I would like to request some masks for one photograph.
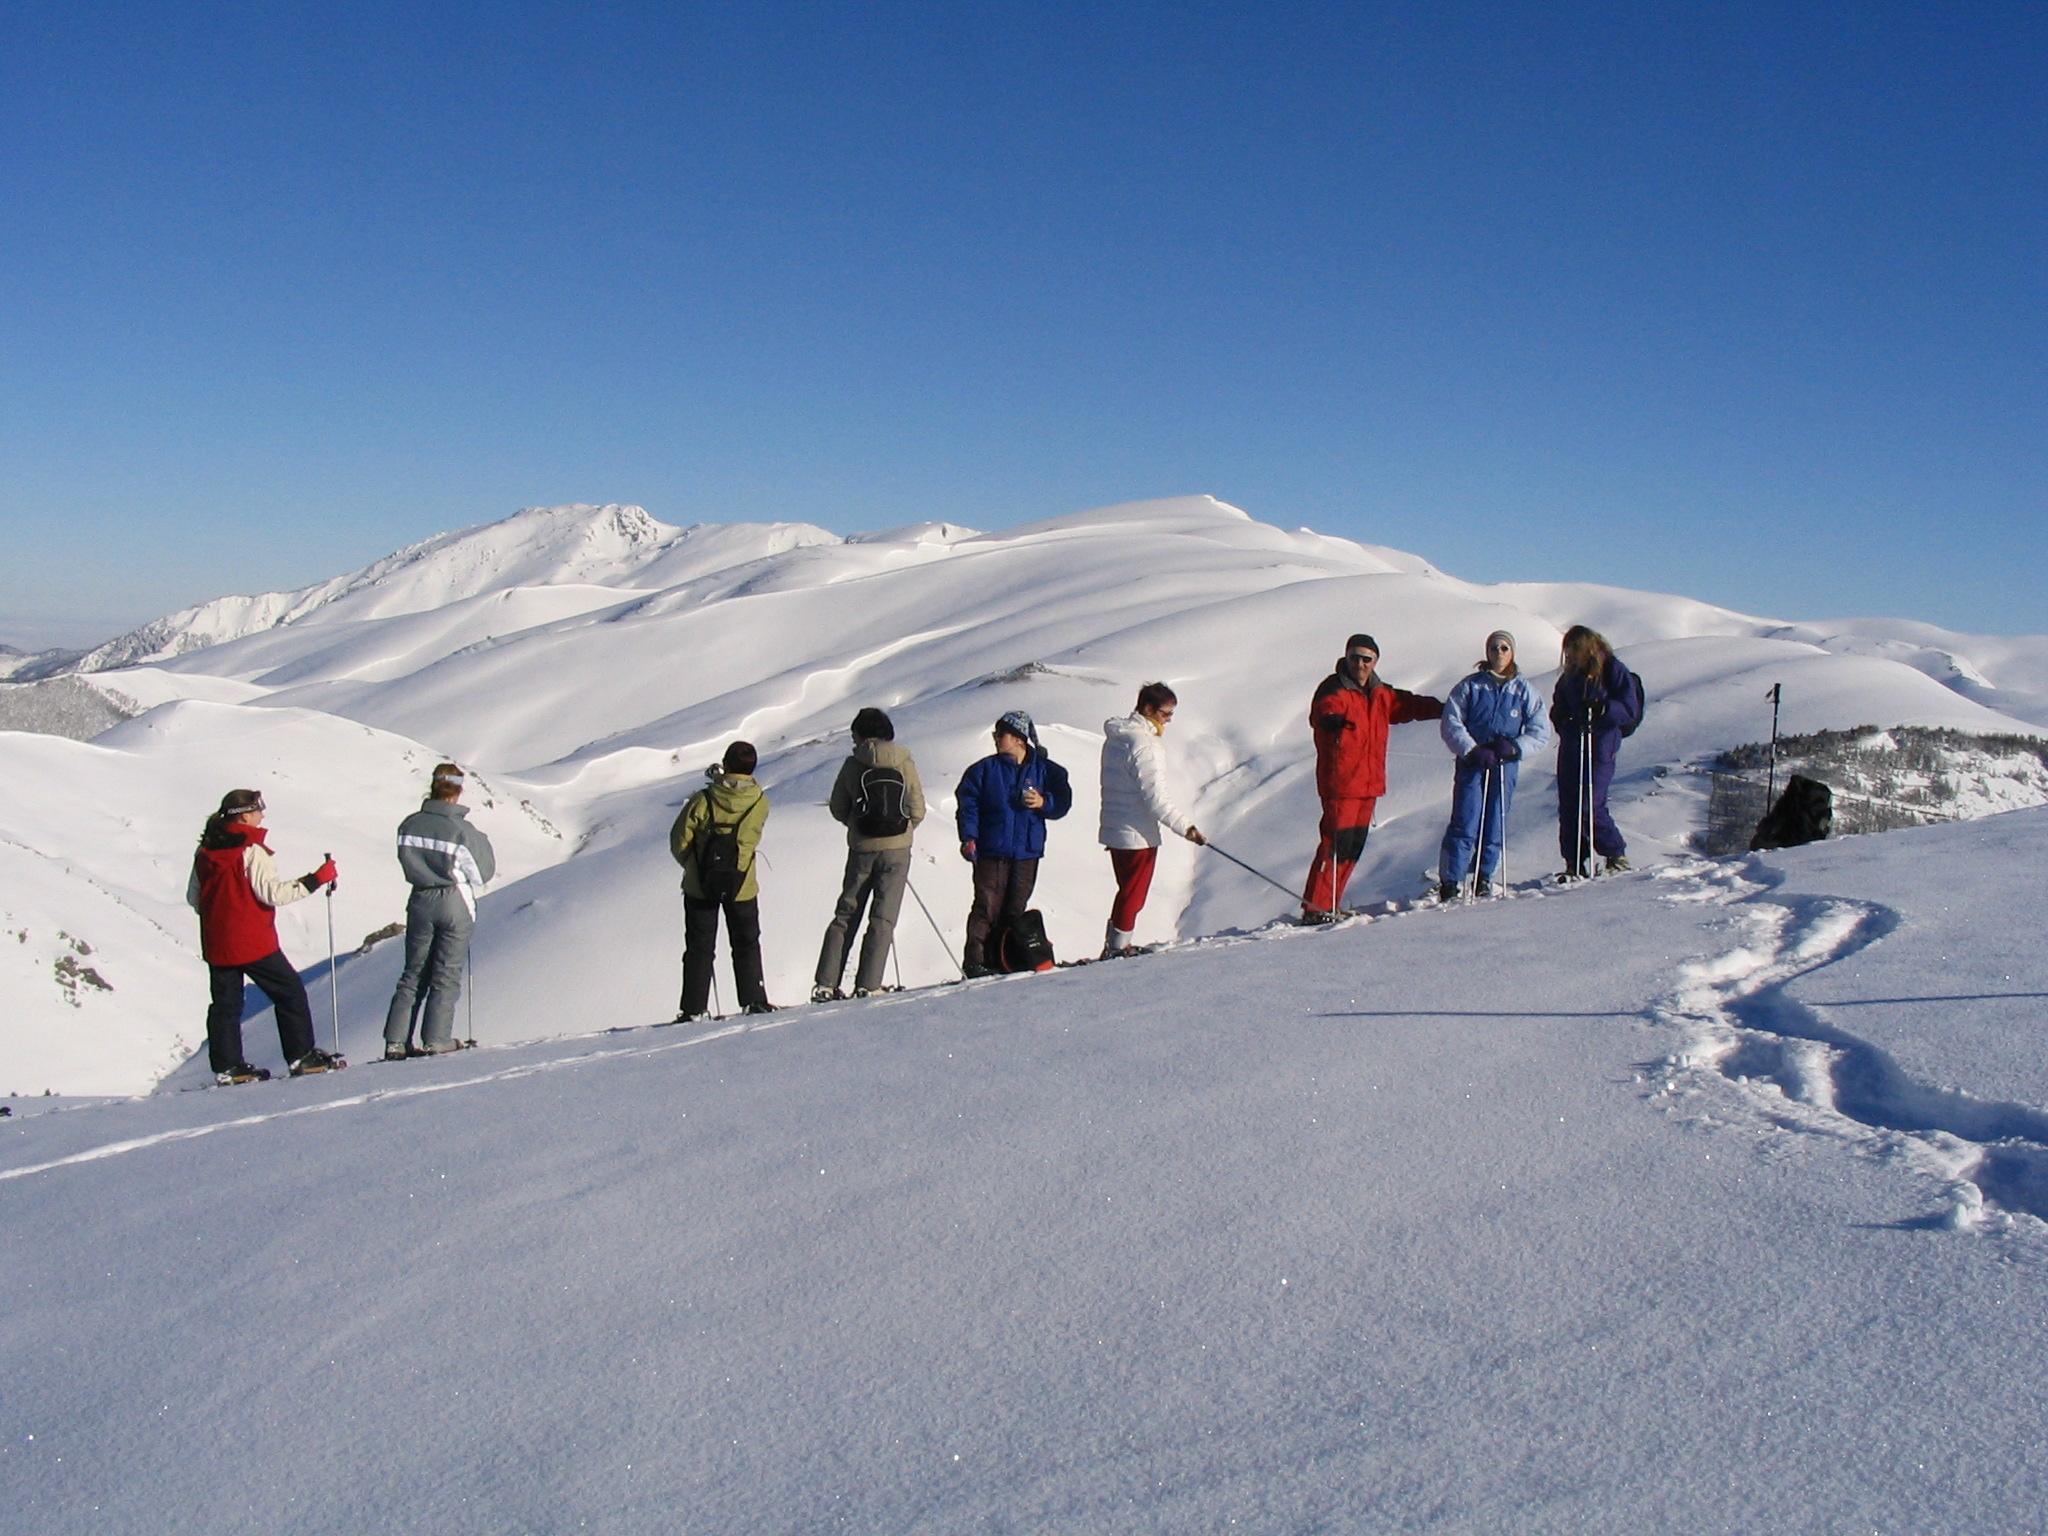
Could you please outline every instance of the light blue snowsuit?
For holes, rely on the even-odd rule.
[[[1440,724],[1441,738],[1459,760],[1455,770],[1452,813],[1440,850],[1439,881],[1455,885],[1472,872],[1474,850],[1484,821],[1484,845],[1479,851],[1479,878],[1492,880],[1501,863],[1507,818],[1517,778],[1518,760],[1512,758],[1489,771],[1467,766],[1463,760],[1475,747],[1496,742],[1513,744],[1518,758],[1545,746],[1551,738],[1546,709],[1526,680],[1519,674],[1505,679],[1482,667],[1455,685],[1446,700]]]

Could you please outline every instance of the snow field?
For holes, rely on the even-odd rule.
[[[2048,852],[2048,812],[1982,822],[1520,894],[1512,899],[1184,944],[1147,958],[798,1010],[697,1032],[649,1028],[480,1049],[444,1060],[65,1110],[46,1100],[0,1128],[0,1218],[10,1236],[12,1306],[0,1320],[0,1467],[24,1530],[1014,1530],[2023,1531],[2039,1527],[2048,1223],[1973,1181],[1989,1159],[2046,1147],[2036,1019],[2048,961],[1975,923],[2012,863]],[[1901,1087],[2001,1107],[1997,1143],[1865,1120],[1689,1047],[1706,1024],[1752,1039],[1883,1057]]]

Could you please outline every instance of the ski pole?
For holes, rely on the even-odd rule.
[[[1579,797],[1575,819],[1575,838],[1574,877],[1582,877],[1589,872],[1588,845],[1590,841],[1591,807],[1590,802],[1592,743],[1592,709],[1588,705],[1581,740]]]
[[[1506,827],[1507,795],[1505,769],[1504,765],[1501,770],[1501,803],[1497,819],[1502,846],[1496,876],[1496,893],[1504,897],[1509,891],[1508,860]]]
[[[944,938],[943,933],[920,894],[916,892],[914,884],[906,880],[906,886],[927,918],[941,947],[948,955],[949,959],[965,980],[965,968],[956,957]]]
[[[1203,845],[1233,864],[1278,889],[1292,901],[1296,899],[1296,893],[1275,879],[1232,855],[1211,840]],[[1333,865],[1332,885],[1334,893],[1334,867]],[[1334,912],[1334,896],[1332,909]]]
[[[465,954],[465,990],[467,1002],[468,1046],[473,1048],[476,1044],[474,1025],[474,1001],[475,993],[472,952],[466,949]]]
[[[334,931],[333,898],[338,882],[338,878],[328,884],[326,909],[329,956],[330,1005],[335,1056],[340,1054],[338,996],[338,982],[336,972],[336,949]],[[332,853],[324,853],[323,861],[332,862]]]
[[[1490,793],[1492,772],[1488,769],[1483,771],[1481,781],[1481,800],[1474,854],[1469,876],[1467,900],[1476,900],[1480,866],[1482,862],[1487,820],[1487,801]]]

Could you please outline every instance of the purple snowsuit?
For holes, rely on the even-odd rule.
[[[1573,672],[1560,675],[1548,716],[1558,736],[1557,776],[1560,812],[1560,848],[1569,869],[1575,859],[1587,862],[1593,853],[1608,859],[1625,855],[1626,844],[1606,805],[1624,725],[1633,727],[1639,716],[1627,668],[1611,655],[1598,680]],[[1591,720],[1591,805],[1581,808],[1582,750]]]

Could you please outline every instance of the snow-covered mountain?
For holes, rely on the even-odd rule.
[[[438,608],[487,592],[521,588],[597,585],[624,589],[665,586],[696,574],[808,544],[835,542],[834,534],[804,525],[675,527],[658,522],[638,506],[568,506],[526,509],[504,520],[434,537],[339,577],[294,591],[223,597],[162,617],[79,656],[76,671],[102,671],[160,661],[275,628],[407,614]]]
[[[764,941],[772,996],[803,996],[837,886],[844,838],[822,807],[856,708],[888,708],[933,794],[912,880],[938,931],[910,907],[897,954],[906,983],[950,975],[969,886],[950,836],[951,788],[1004,709],[1025,707],[1078,789],[1075,812],[1055,829],[1038,896],[1063,954],[1096,949],[1113,881],[1093,835],[1101,724],[1155,676],[1181,690],[1169,749],[1183,801],[1222,848],[1293,886],[1307,864],[1316,819],[1305,703],[1353,629],[1377,635],[1390,682],[1440,695],[1471,668],[1489,629],[1508,627],[1542,688],[1568,624],[1600,627],[1649,682],[1651,713],[1626,750],[1615,803],[1641,863],[1682,852],[1704,817],[1705,785],[1683,767],[1768,732],[1767,688],[1783,683],[1787,731],[1905,723],[1978,732],[2037,732],[2048,723],[2048,639],[1986,639],[1892,621],[1787,624],[1673,597],[1591,585],[1465,583],[1406,553],[1264,524],[1206,497],[1067,515],[995,535],[934,521],[846,540],[807,525],[668,528],[634,508],[545,508],[433,540],[303,592],[222,601],[147,627],[123,655],[161,658],[102,675],[144,712],[88,743],[0,732],[0,855],[11,867],[0,893],[0,1089],[141,1092],[199,1041],[206,985],[182,891],[197,826],[228,787],[260,787],[270,801],[273,844],[292,873],[334,851],[345,874],[337,897],[282,913],[286,952],[310,972],[325,1034],[327,918],[336,925],[343,1046],[369,1050],[398,964],[393,945],[349,953],[403,910],[391,838],[435,758],[450,755],[482,776],[476,814],[502,855],[475,944],[477,1027],[498,1039],[537,1038],[668,1015],[675,1008],[680,918],[666,828],[706,764],[735,736],[756,742],[774,811],[762,852]],[[1352,893],[1361,902],[1407,901],[1434,860],[1446,810],[1450,758],[1427,724],[1395,732],[1389,794]],[[1281,895],[1222,859],[1180,845],[1165,850],[1141,939],[1253,928],[1287,905]],[[1529,879],[1555,866],[1555,791],[1547,763],[1528,765],[1510,839],[1510,877]],[[252,1056],[276,1049],[267,1020],[253,1019]],[[103,986],[77,983],[88,958]]]
[[[31,682],[58,675],[73,668],[85,653],[77,650],[53,649],[28,652],[0,643],[0,682]]]

